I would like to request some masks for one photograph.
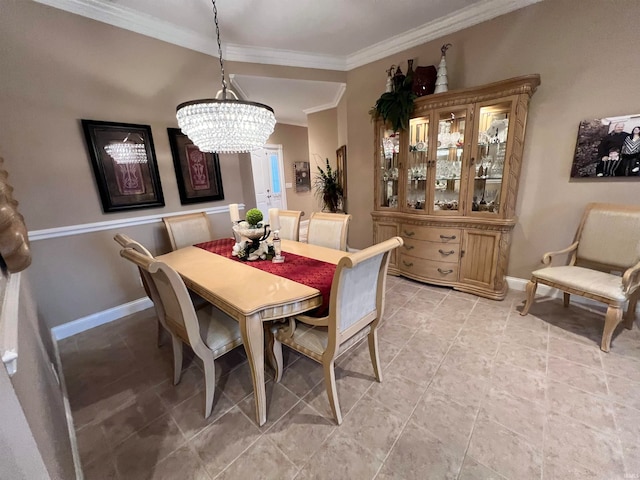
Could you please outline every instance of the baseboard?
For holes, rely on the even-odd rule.
[[[137,312],[144,310],[153,306],[153,304],[150,299],[145,297],[137,300],[86,316],[70,322],[52,328],[52,334],[56,340],[60,340],[93,328],[119,319]]]

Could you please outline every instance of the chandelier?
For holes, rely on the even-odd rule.
[[[276,122],[273,109],[266,105],[259,103],[239,100],[236,94],[232,91],[227,91],[220,38],[220,33],[215,0],[212,0],[218,47],[222,82],[222,90],[218,91],[215,99],[205,99],[189,101],[178,105],[176,115],[179,127],[186,136],[203,152],[234,153],[248,152],[262,147],[273,131]],[[227,98],[227,95],[233,95],[233,99]]]
[[[112,157],[115,163],[120,165],[146,163],[147,159],[146,148],[144,143],[136,143],[129,140],[130,134],[128,134],[122,142],[108,144],[104,148],[108,155]]]

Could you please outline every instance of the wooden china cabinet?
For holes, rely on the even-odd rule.
[[[389,272],[432,284],[450,286],[459,290],[498,300],[504,299],[507,291],[506,276],[512,232],[516,222],[515,209],[522,158],[529,100],[540,83],[540,75],[527,75],[478,87],[419,97],[415,102],[415,108],[407,131],[394,132],[378,121],[375,128],[375,205],[372,214],[374,226],[374,242],[380,242],[397,235],[404,239],[404,245],[393,252]]]

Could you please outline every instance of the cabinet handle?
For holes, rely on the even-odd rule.
[[[443,255],[448,256],[455,253],[454,249],[446,252],[441,249],[439,249],[438,252]]]
[[[412,267],[413,266],[413,262],[406,262],[404,259],[403,262],[404,266],[408,267]]]
[[[411,231],[412,232],[409,232],[405,230],[404,229],[404,234],[407,236],[411,237],[411,236],[415,235],[415,232]]]
[[[455,235],[450,236],[440,235],[440,238],[443,240],[453,240],[457,238]]]
[[[454,272],[453,271],[452,269],[447,270],[443,270],[440,268],[438,268],[437,271],[442,274],[447,275]]]
[[[461,258],[464,257],[465,253],[465,250],[461,250],[460,255]]]
[[[407,245],[405,244],[404,246],[406,250],[411,250],[415,248],[413,245]]]
[[[475,163],[475,158],[473,157],[471,157],[470,161],[470,165],[474,165]]]

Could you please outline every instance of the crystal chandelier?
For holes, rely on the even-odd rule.
[[[218,47],[222,81],[222,90],[218,91],[215,99],[205,99],[190,101],[178,105],[176,115],[179,127],[202,152],[235,153],[248,152],[262,147],[273,131],[276,122],[272,107],[259,103],[239,100],[233,91],[227,91],[220,38],[220,34],[215,0],[212,0]],[[235,99],[227,99],[228,94],[232,95]]]
[[[129,133],[122,142],[108,144],[104,148],[108,155],[112,157],[116,164],[126,164],[147,163],[147,158],[145,143],[136,143],[129,140],[130,135]]]

